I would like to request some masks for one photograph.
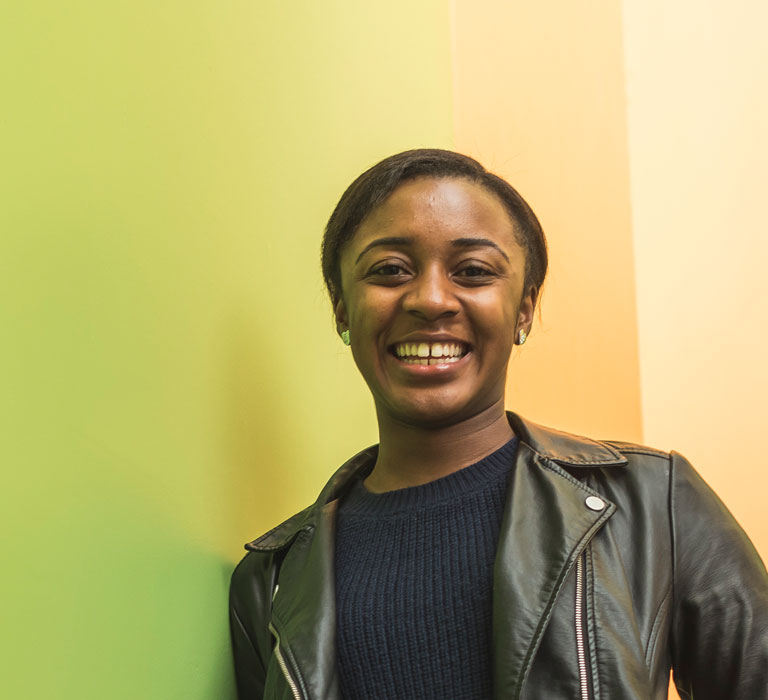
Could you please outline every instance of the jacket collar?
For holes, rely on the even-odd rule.
[[[520,441],[529,447],[532,452],[545,460],[549,460],[565,467],[609,467],[626,465],[627,459],[616,449],[607,443],[549,428],[527,420],[515,413],[508,411],[507,416],[511,426]],[[368,469],[376,457],[379,445],[374,445],[353,456],[336,471],[324,487],[315,503],[263,535],[245,545],[245,549],[257,551],[276,551],[288,546],[300,531],[314,529],[317,520],[325,505],[339,498],[353,481],[356,474]]]
[[[571,434],[540,425],[526,420],[517,414],[508,411],[507,416],[511,426],[521,441],[526,444],[536,453],[542,457],[553,461],[565,467],[597,467],[622,466],[627,464],[627,459],[617,450],[609,444],[584,437]]]

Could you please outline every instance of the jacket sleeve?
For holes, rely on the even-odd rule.
[[[230,585],[229,609],[231,640],[238,700],[263,700],[267,666],[271,653],[271,636],[268,628],[271,608],[271,593],[274,575],[271,556],[260,553],[251,552],[242,560],[233,573]]]
[[[725,506],[683,457],[674,451],[671,456],[670,510],[673,542],[673,588],[672,655],[675,684],[682,698],[700,700],[768,700],[768,578],[765,567],[751,542]]]

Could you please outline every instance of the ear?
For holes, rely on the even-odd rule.
[[[521,329],[525,331],[526,335],[529,335],[533,321],[538,295],[538,289],[532,284],[522,297],[518,312],[516,330],[516,337]]]
[[[336,323],[337,333],[340,335],[343,330],[348,330],[349,326],[347,311],[343,299],[338,296],[334,302],[334,315]]]

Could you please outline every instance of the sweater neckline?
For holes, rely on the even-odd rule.
[[[367,469],[355,481],[343,499],[339,511],[346,515],[385,516],[429,508],[447,501],[458,502],[478,492],[497,485],[499,480],[507,475],[512,466],[519,439],[515,436],[504,445],[480,460],[460,469],[453,473],[424,484],[375,494],[364,487],[363,480],[371,472]]]

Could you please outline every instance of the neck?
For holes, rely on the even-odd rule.
[[[514,435],[504,411],[503,397],[495,404],[475,416],[455,424],[438,427],[425,427],[396,421],[379,413],[380,444],[377,460],[373,470],[364,483],[368,490],[377,493],[424,484],[455,472],[482,459],[508,442]]]

